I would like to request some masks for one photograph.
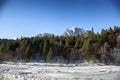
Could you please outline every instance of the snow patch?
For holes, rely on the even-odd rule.
[[[51,63],[39,63],[35,62],[34,64],[34,62],[24,63],[19,63],[7,62],[5,63],[1,63],[0,66],[0,80],[119,80],[120,76],[119,78],[120,72],[120,67],[118,66],[111,65],[109,66],[104,65],[100,66],[97,64],[85,64],[87,63],[81,64],[77,64],[77,67],[76,64],[67,64]]]

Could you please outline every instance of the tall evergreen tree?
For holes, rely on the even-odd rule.
[[[108,64],[108,55],[109,49],[108,44],[109,43],[105,42],[103,47],[104,57],[104,63],[107,64]]]
[[[116,40],[117,44],[117,47],[120,48],[120,35],[118,35]]]
[[[78,48],[76,49],[80,48],[80,42],[77,38],[77,40],[75,44],[75,48]]]
[[[82,49],[83,51],[83,57],[86,59],[90,59],[91,52],[91,48],[89,39],[85,39]]]
[[[44,41],[44,42],[42,54],[42,58],[45,59],[46,59],[47,53],[47,49],[48,43],[47,45],[47,40]]]
[[[65,46],[67,46],[68,48],[69,44],[69,38],[67,37],[65,44]]]
[[[25,61],[26,60],[30,59],[30,51],[31,53],[30,49],[30,45],[28,45],[25,51],[24,56]]]
[[[52,46],[49,50],[47,57],[47,61],[52,61],[53,57],[53,49]]]

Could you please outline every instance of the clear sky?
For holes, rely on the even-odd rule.
[[[100,32],[102,28],[106,29],[115,25],[116,25],[120,26],[120,1],[118,0],[0,0],[0,38],[14,38],[23,36],[24,37],[28,37],[37,35],[37,34],[46,32],[48,33],[52,33],[56,35],[61,35],[59,34],[63,33],[66,28],[70,28],[75,26],[87,30],[91,30],[92,26],[93,27],[95,32]]]

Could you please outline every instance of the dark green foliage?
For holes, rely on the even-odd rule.
[[[66,46],[65,45],[64,50],[63,54],[64,52],[63,57],[66,59],[68,59],[70,54],[70,48]]]
[[[117,44],[117,48],[118,46],[120,49],[120,35],[118,35],[116,40]]]
[[[24,53],[24,59],[26,60],[30,59],[30,53],[31,53],[30,49],[30,45],[29,44],[26,48],[25,52]]]
[[[47,56],[47,61],[51,62],[53,59],[53,48],[50,48]]]
[[[85,39],[82,49],[83,51],[83,57],[86,59],[90,59],[90,57],[92,54],[90,43],[90,40],[89,39]]]
[[[107,31],[103,29],[102,28],[101,37],[100,35],[101,44],[102,44],[108,41],[107,38],[108,40],[108,31]]]
[[[109,46],[107,42],[105,42],[103,48],[104,59],[104,63],[107,64],[108,64],[108,58]]]
[[[75,44],[75,48],[79,49],[80,47],[80,40],[77,39],[76,43]]]
[[[99,61],[101,60],[101,56],[104,55],[104,63],[107,64],[109,60],[109,53],[110,49],[119,48],[120,48],[120,27],[118,26],[114,26],[113,30],[110,26],[110,28],[105,30],[103,28],[100,34],[94,32],[94,28],[92,28],[92,30],[88,32],[88,35],[82,35],[67,37],[60,36],[44,37],[36,37],[26,38],[22,37],[19,39],[14,40],[10,39],[0,39],[0,60],[8,60],[18,58],[16,59],[22,60],[20,59],[27,60],[35,60],[36,58],[36,57],[41,59],[41,58],[46,60],[48,61],[53,60],[53,57],[57,56],[61,56],[66,60],[69,62],[72,57],[75,57],[72,55],[79,55],[76,57],[80,57],[80,59],[84,59],[91,60],[91,59],[95,62],[99,60]],[[71,52],[73,51],[74,49],[77,54]]]
[[[42,54],[42,58],[45,59],[47,55],[48,50],[47,47],[48,45],[46,39],[44,42]]]
[[[69,41],[68,36],[65,41],[65,46],[69,47],[67,46],[69,46]]]

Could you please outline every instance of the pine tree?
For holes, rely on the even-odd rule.
[[[45,59],[46,59],[47,53],[47,49],[48,43],[47,45],[47,40],[44,41],[44,42],[42,54],[42,58]]]
[[[120,48],[120,35],[118,35],[116,40],[117,44],[117,47]]]
[[[108,64],[108,50],[109,52],[108,44],[109,43],[105,42],[103,47],[104,59],[104,63],[107,64]]]
[[[100,35],[101,39],[101,44],[103,44],[108,41],[107,40],[108,35],[106,30],[102,29],[101,36]]]
[[[67,46],[68,48],[69,44],[69,38],[67,37],[65,44],[65,46]]]
[[[94,28],[92,26],[92,33],[94,33]]]
[[[79,47],[80,43],[80,40],[79,42],[78,38],[75,44],[75,48],[79,48],[80,46]]]
[[[83,51],[83,57],[86,59],[90,59],[91,52],[91,48],[89,39],[85,39],[82,49]]]
[[[71,55],[70,54],[71,50],[72,49],[66,46],[64,46],[63,51],[63,55],[64,59],[66,59],[69,64],[70,58]]]
[[[25,51],[24,56],[25,61],[26,60],[30,59],[30,51],[31,53],[30,49],[30,45],[28,45]]]
[[[49,50],[47,57],[47,61],[50,61],[51,62],[53,58],[53,50],[52,46]]]

